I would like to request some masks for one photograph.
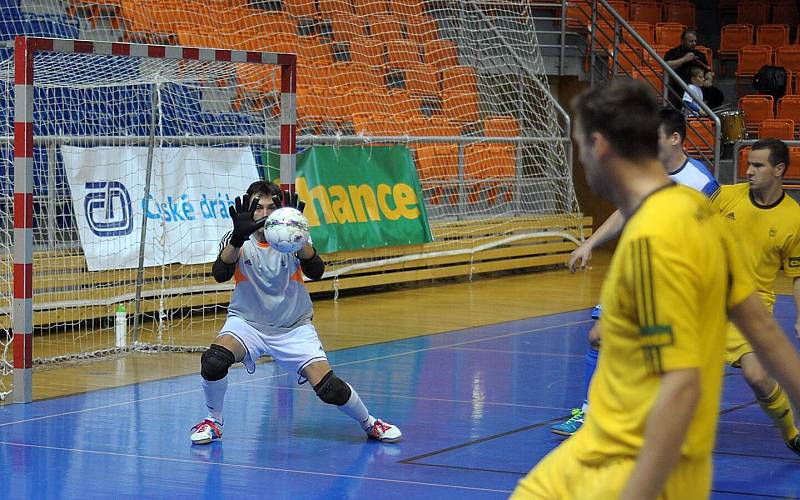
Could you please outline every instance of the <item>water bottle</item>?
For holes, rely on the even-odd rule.
[[[116,310],[115,321],[116,345],[117,348],[122,348],[126,346],[127,324],[126,309],[124,304],[119,304]]]

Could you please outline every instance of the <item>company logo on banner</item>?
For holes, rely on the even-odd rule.
[[[236,197],[243,195],[250,184],[259,178],[252,151],[248,148],[154,148],[149,196],[145,199],[145,182],[147,167],[147,147],[112,147],[82,148],[63,146],[62,154],[71,191],[76,220],[89,271],[134,268],[138,265],[143,215],[147,218],[144,263],[145,267],[174,263],[193,264],[212,262],[216,257],[221,239],[232,227],[227,209]]]
[[[298,156],[296,187],[299,197],[307,203],[304,213],[308,218],[315,247],[320,253],[425,243],[432,241],[418,176],[409,150],[405,146],[382,147],[331,147],[315,146]],[[271,162],[268,156],[264,163],[268,169]]]
[[[90,230],[99,237],[110,237],[130,234],[133,230],[133,215],[130,196],[124,185],[117,181],[109,182],[103,181],[99,182],[86,182],[85,187],[87,192],[84,202],[87,223]],[[113,209],[117,205],[117,210]]]

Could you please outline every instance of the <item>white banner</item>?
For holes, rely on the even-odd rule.
[[[144,266],[157,266],[172,263],[194,264],[211,262],[216,258],[221,237],[233,227],[227,208],[237,196],[242,196],[250,184],[259,178],[254,157],[250,148],[207,148],[201,147],[157,148],[153,149],[153,163],[149,200],[144,200],[147,160],[147,147],[107,147],[85,148],[63,146],[61,150],[71,191],[75,217],[89,271],[138,267],[143,212],[147,213]]]

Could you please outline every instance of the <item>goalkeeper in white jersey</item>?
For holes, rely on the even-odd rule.
[[[394,443],[402,438],[398,427],[372,417],[354,388],[334,374],[312,322],[313,309],[310,297],[303,283],[302,273],[312,280],[321,279],[325,266],[310,242],[295,254],[282,253],[270,247],[265,238],[263,229],[267,216],[285,204],[302,211],[305,205],[294,194],[284,193],[282,202],[280,187],[268,182],[258,181],[250,185],[245,195],[229,208],[234,228],[223,238],[219,255],[213,265],[212,274],[219,283],[235,278],[235,285],[226,321],[217,337],[201,357],[201,376],[208,416],[190,430],[190,437],[193,444],[206,444],[221,438],[223,426],[223,402],[228,383],[227,375],[229,367],[235,363],[242,362],[250,374],[255,371],[255,360],[268,354],[286,370],[297,373],[299,385],[308,381],[321,401],[335,406],[359,423],[369,438]]]

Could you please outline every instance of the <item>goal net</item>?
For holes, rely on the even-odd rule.
[[[261,53],[297,53],[296,92],[298,148],[403,145],[412,153],[435,241],[417,249],[377,248],[328,255],[330,273],[359,272],[392,261],[477,252],[536,237],[576,240],[569,229],[580,219],[572,182],[566,115],[552,96],[528,4],[420,1],[418,0],[73,0],[0,4],[0,40],[18,34],[167,46],[166,50],[200,46]],[[223,318],[231,286],[211,283],[201,255],[169,264],[147,261],[139,263],[139,245],[166,263],[176,251],[175,241],[190,239],[194,250],[217,244],[217,237],[172,235],[172,218],[182,215],[182,194],[200,194],[198,186],[167,193],[174,179],[188,179],[171,165],[196,165],[195,178],[223,172],[234,184],[250,178],[241,173],[244,163],[267,178],[280,178],[281,77],[279,66],[230,61],[121,57],[96,53],[38,53],[33,80],[33,364],[105,354],[118,350],[114,317],[124,304],[128,327],[125,349],[131,348],[134,334],[142,346],[199,348],[209,344]],[[13,49],[0,50],[0,395],[11,390],[13,268],[13,152],[15,102]],[[138,261],[131,267],[90,267],[80,229],[81,217],[97,231],[114,232],[124,210],[124,196],[113,182],[139,182],[129,188],[144,196],[145,172],[150,164],[152,194],[147,232],[129,247],[93,245],[95,256],[125,254]],[[85,217],[85,201],[77,204],[71,186],[81,184],[104,219]],[[76,174],[79,164],[126,180],[84,178]],[[190,200],[196,213],[225,204],[217,193],[206,193],[206,205]]]
[[[281,153],[284,178],[293,177],[295,56],[272,53],[54,39],[18,38],[14,55],[0,62],[0,100],[4,114],[0,216],[4,294],[0,306],[0,327],[6,333],[2,339],[3,395],[8,393],[12,350],[16,397],[21,374],[36,364],[106,355],[127,350],[191,348],[208,342],[209,334],[221,326],[217,309],[228,301],[232,284],[216,284],[207,270],[219,250],[219,241],[230,228],[228,205],[261,175],[255,157],[270,146],[268,137],[285,139],[273,144]],[[235,113],[231,104],[238,98],[250,100],[247,113]],[[251,93],[241,82],[259,86],[259,93]]]

